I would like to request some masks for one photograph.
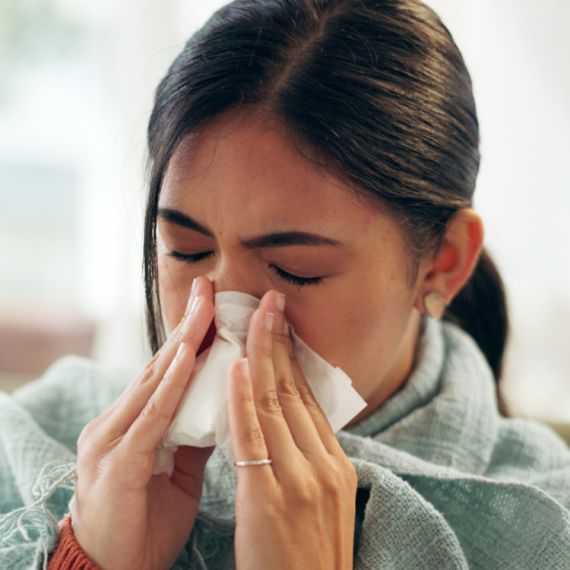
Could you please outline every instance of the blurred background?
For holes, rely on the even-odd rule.
[[[0,0],[0,389],[11,389],[38,376],[62,354],[80,354],[111,365],[141,366],[150,357],[145,338],[142,284],[142,218],[145,190],[144,179],[145,133],[155,87],[184,42],[226,0]],[[483,158],[475,204],[486,224],[486,244],[501,269],[510,297],[512,328],[503,392],[513,414],[555,422],[570,423],[570,65],[570,3],[552,0],[428,0],[454,35],[472,74],[481,126]]]

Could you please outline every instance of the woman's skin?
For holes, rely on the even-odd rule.
[[[73,526],[79,544],[103,570],[135,568],[170,568],[193,527],[201,491],[205,464],[212,449],[182,448],[176,453],[174,475],[153,476],[154,448],[168,427],[193,366],[196,352],[213,317],[213,293],[228,290],[245,292],[262,299],[249,324],[246,355],[231,366],[228,381],[230,423],[236,460],[272,458],[272,465],[238,469],[235,546],[237,569],[352,568],[356,475],[305,382],[284,329],[285,316],[308,345],[330,363],[345,370],[368,405],[355,421],[371,413],[402,386],[412,370],[425,294],[434,289],[449,303],[471,274],[483,243],[482,221],[472,209],[461,210],[450,220],[440,251],[420,262],[416,280],[410,279],[410,262],[398,224],[360,201],[349,187],[292,150],[278,122],[259,113],[220,118],[178,148],[167,171],[159,201],[158,250],[160,299],[169,333],[167,342],[111,409],[87,426],[79,441],[78,476]]]

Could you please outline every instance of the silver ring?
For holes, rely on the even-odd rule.
[[[257,460],[243,461],[239,461],[234,463],[234,466],[239,467],[251,466],[264,465],[271,464],[272,460],[268,458],[266,459]]]

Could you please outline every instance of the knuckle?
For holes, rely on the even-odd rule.
[[[101,418],[99,417],[86,424],[81,431],[77,443],[78,454],[87,455],[100,448],[101,448],[101,442],[102,428],[99,421]]]
[[[272,358],[273,354],[272,348],[270,344],[266,343],[261,343],[260,350],[261,355],[266,358]]]
[[[238,391],[237,396],[237,403],[241,406],[250,407],[255,405],[255,403],[252,392],[247,391]]]
[[[321,492],[326,496],[328,500],[338,503],[342,495],[342,490],[339,486],[337,481],[328,478],[323,481]]]
[[[298,387],[298,389],[300,396],[304,403],[308,408],[315,409],[320,409],[315,397],[311,389],[308,384],[304,383]]]
[[[307,485],[298,489],[296,500],[299,506],[304,507],[312,507],[314,504],[316,495],[314,489],[312,485]]]
[[[295,493],[295,500],[298,506],[308,508],[312,508],[319,499],[318,499],[322,492],[321,484],[317,484],[313,477],[309,477],[304,480],[302,485],[298,486]]]
[[[297,465],[295,471],[299,473],[299,477],[292,480],[287,480],[282,482],[282,486],[284,497],[288,502],[292,502],[297,507],[310,506],[318,496],[320,490],[313,473],[311,469],[307,469],[303,466]]]
[[[276,392],[272,390],[266,392],[262,394],[258,401],[259,407],[265,412],[272,414],[281,414],[281,406]]]
[[[112,437],[104,425],[97,421],[101,418],[97,418],[83,428],[77,442],[77,473],[87,485],[103,478],[119,476],[124,468],[125,462],[125,436]]]
[[[355,493],[358,485],[358,479],[356,470],[348,458],[345,456],[340,458],[336,458],[329,462],[327,469],[327,473],[331,476],[325,479],[329,487],[329,493],[339,495],[343,495],[347,493]]]
[[[244,431],[243,436],[243,440],[245,444],[251,446],[255,448],[260,448],[264,447],[265,443],[263,433],[259,427],[255,426],[248,429]]]
[[[151,398],[147,403],[141,412],[140,416],[139,416],[141,420],[147,419],[150,420],[155,420],[161,418],[168,419],[162,412],[161,408],[160,408],[155,398]]]
[[[85,475],[89,474],[91,477],[96,476],[101,472],[104,465],[106,456],[105,451],[90,438],[89,437],[80,448],[78,445],[77,462],[77,467],[78,473]]]
[[[143,453],[134,453],[128,448],[128,444],[117,447],[109,458],[108,465],[106,465],[106,469],[110,477],[116,481],[121,480],[125,481],[128,479],[133,488],[142,485],[147,486],[143,482],[145,470],[147,472],[150,462],[154,459],[149,454]]]
[[[287,342],[288,336],[281,332],[274,332],[273,335],[274,341],[284,345],[285,346],[287,346]]]
[[[343,476],[339,471],[338,466],[333,463],[335,462],[327,462],[323,470],[324,474],[321,479],[322,487],[327,496],[331,497],[335,497],[339,495],[343,487]]]
[[[81,431],[77,443],[78,450],[84,448],[89,440],[94,429],[93,422],[89,422]]]
[[[295,384],[294,378],[291,374],[285,373],[281,373],[276,380],[276,384],[277,390],[279,394],[287,395],[296,397],[300,397],[300,395]]]
[[[348,459],[344,460],[330,456],[327,458],[319,461],[318,465],[314,465],[315,469],[310,471],[305,477],[300,477],[290,484],[289,495],[294,502],[294,506],[302,510],[309,511],[317,504],[327,504],[332,508],[337,509],[352,503],[356,494],[357,484],[357,478],[355,469]]]
[[[153,357],[147,364],[141,373],[138,379],[138,383],[143,385],[147,383],[153,379],[156,375],[158,366],[157,366],[159,358],[159,352],[153,356]]]

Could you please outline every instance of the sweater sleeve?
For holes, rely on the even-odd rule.
[[[62,523],[60,528],[59,545],[49,560],[48,570],[100,570],[97,566],[90,561],[76,541],[71,524],[71,516],[67,516]]]

